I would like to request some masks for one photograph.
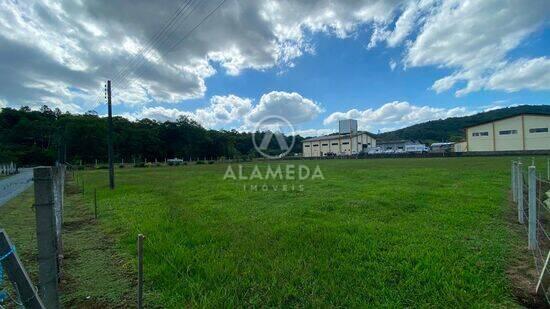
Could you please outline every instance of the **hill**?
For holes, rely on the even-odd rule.
[[[455,141],[460,141],[464,139],[464,128],[473,125],[480,123],[523,113],[541,113],[550,115],[550,105],[521,105],[523,106],[510,107],[488,111],[469,116],[459,117],[455,117],[439,120],[430,121],[389,132],[379,134],[380,140],[397,140],[401,139],[414,140],[420,140],[424,142]]]

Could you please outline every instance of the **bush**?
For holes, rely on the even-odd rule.
[[[203,161],[197,161],[196,164],[198,165],[200,165],[207,164]]]
[[[96,169],[108,169],[109,168],[108,165],[100,165],[96,166]]]
[[[120,164],[119,167],[119,168],[123,168],[126,166],[124,164]]]
[[[145,163],[141,162],[139,163],[134,164],[134,167],[137,168],[142,168],[146,167]]]
[[[207,164],[213,164],[216,162],[212,160],[207,162],[209,163]]]

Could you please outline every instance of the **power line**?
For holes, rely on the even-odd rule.
[[[175,48],[179,45],[185,40],[199,27],[211,16],[226,2],[226,0],[222,0],[219,4],[204,17],[203,17],[199,23],[194,26],[191,30],[184,34],[184,35],[181,39],[171,46],[168,50],[170,52],[174,52]],[[142,74],[138,72],[137,78],[138,76],[138,78],[142,77],[143,72]]]
[[[159,41],[167,32],[174,24],[177,20],[190,4],[194,0],[183,1],[182,3],[168,21],[163,26],[160,30],[156,32],[154,36],[150,39],[148,43],[130,60],[129,60],[127,64],[120,68],[117,74],[113,78],[113,80],[119,79],[126,71],[130,70],[131,67],[135,65],[136,61],[139,61],[143,55],[148,53]]]
[[[174,23],[170,30],[171,31],[177,32],[182,23],[190,16],[197,7],[198,2],[194,2],[196,3],[190,5],[190,6],[186,7],[187,11],[186,15],[184,15],[181,19]],[[134,65],[134,68],[137,69],[143,65],[147,60],[147,56],[149,56],[151,52],[156,49],[149,49],[145,54],[141,54],[137,61]],[[118,82],[119,80],[121,84],[127,81],[128,76],[132,73],[132,70],[126,70],[126,72],[120,76]],[[157,49],[166,43],[169,38],[170,37],[166,36],[162,38],[157,42]],[[190,1],[193,2],[193,0]]]
[[[175,48],[188,38],[192,33],[196,30],[226,2],[226,0],[223,0],[219,2],[217,6],[212,9],[209,13],[200,20],[198,24],[195,25],[192,29],[185,33],[181,39],[177,41],[169,47],[167,51],[169,52],[173,52]],[[143,76],[143,72],[139,73],[139,71],[136,76],[136,78],[140,78]],[[191,12],[195,9],[198,7],[195,7]],[[187,15],[188,16],[191,14]]]

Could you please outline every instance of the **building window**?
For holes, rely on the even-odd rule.
[[[349,145],[349,142],[342,142],[343,145]]]
[[[503,131],[499,131],[499,135],[506,135],[517,134],[517,130],[501,130]]]
[[[531,128],[530,130],[529,128],[529,133],[545,133],[549,132],[549,129],[547,128]]]
[[[310,145],[303,145],[306,147],[310,147]]]
[[[320,145],[316,144],[313,144],[313,147],[318,147]]]
[[[323,143],[322,146],[328,146],[328,143]]]
[[[479,136],[489,136],[489,132],[485,131],[483,132],[474,132],[473,131],[472,136],[476,137]]]
[[[337,141],[336,143],[332,143],[333,146],[337,146],[338,145]]]

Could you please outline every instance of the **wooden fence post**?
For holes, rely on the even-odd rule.
[[[34,169],[34,187],[35,203],[36,227],[38,251],[38,261],[40,294],[46,308],[59,308],[58,283],[58,270],[57,251],[58,247],[56,233],[56,223],[54,209],[54,192],[51,167],[38,167]]]
[[[536,170],[535,166],[530,166],[528,170],[528,182],[529,188],[528,196],[529,210],[528,241],[528,248],[533,251],[537,246],[537,238],[536,234],[537,228],[536,194],[536,188],[537,184],[536,177]]]
[[[3,257],[0,267],[3,266],[7,273],[9,279],[15,287],[17,287],[22,303],[25,308],[39,308],[44,309],[45,307],[33,285],[24,267],[16,253],[13,251],[14,247],[5,230],[0,229],[0,256]]]

